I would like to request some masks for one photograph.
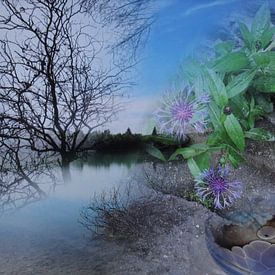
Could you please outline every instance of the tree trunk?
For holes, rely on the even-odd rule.
[[[70,166],[70,162],[71,162],[68,158],[64,157],[62,157],[61,167],[62,173],[62,175],[64,183],[68,183],[71,182],[71,177]]]

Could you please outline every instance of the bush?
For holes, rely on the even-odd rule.
[[[91,231],[94,237],[101,237],[108,240],[125,241],[136,241],[141,239],[150,241],[150,237],[161,229],[168,230],[174,225],[182,222],[182,215],[184,209],[176,211],[170,207],[174,204],[172,203],[167,204],[163,197],[158,195],[153,195],[136,199],[130,199],[130,195],[129,191],[120,193],[118,189],[114,189],[108,194],[103,192],[101,195],[94,198],[88,207],[84,208],[81,213],[81,219],[80,221],[84,227]]]

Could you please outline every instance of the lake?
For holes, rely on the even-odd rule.
[[[74,162],[71,166],[72,181],[63,184],[59,184],[52,188],[45,198],[39,201],[33,202],[21,208],[3,213],[0,219],[0,261],[1,269],[0,274],[37,274],[45,272],[49,274],[70,272],[80,274],[82,269],[87,272],[94,263],[94,256],[97,250],[102,244],[95,241],[91,242],[91,232],[87,231],[79,222],[81,210],[88,205],[95,193],[100,194],[101,192],[110,190],[126,180],[130,176],[130,172],[134,169],[137,158],[136,154],[125,154],[127,155],[117,157],[116,162],[112,156],[108,156],[92,158],[85,162],[79,161]]]

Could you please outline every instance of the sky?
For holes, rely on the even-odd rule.
[[[151,28],[150,34],[145,49],[141,52],[140,62],[136,69],[136,84],[130,92],[131,96],[128,103],[124,105],[125,109],[116,119],[112,124],[108,125],[112,132],[125,132],[128,126],[135,132],[149,133],[153,127],[153,112],[156,110],[158,101],[160,101],[162,93],[166,91],[172,83],[176,75],[183,60],[189,56],[198,56],[201,48],[206,41],[210,40],[214,33],[218,32],[222,25],[227,19],[234,18],[234,14],[241,14],[246,12],[246,8],[248,3],[256,2],[256,6],[260,6],[262,1],[248,0],[156,0],[156,18],[154,23]]]

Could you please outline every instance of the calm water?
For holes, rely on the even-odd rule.
[[[86,251],[92,248],[90,234],[79,222],[81,209],[88,205],[94,194],[109,190],[125,181],[129,175],[135,164],[136,159],[135,155],[126,155],[123,157],[118,157],[116,162],[109,156],[96,160],[97,166],[93,158],[88,162],[75,162],[71,167],[72,181],[64,184],[59,184],[42,200],[31,203],[20,209],[4,213],[0,218],[0,274],[7,274],[5,273],[17,274],[18,270],[22,268],[27,273],[28,267],[32,268],[40,264],[44,266],[48,264],[54,265],[53,261],[57,261],[61,258],[67,262],[73,260]],[[30,274],[34,271],[29,270]]]

